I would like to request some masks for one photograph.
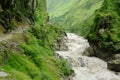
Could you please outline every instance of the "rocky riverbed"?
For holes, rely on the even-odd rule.
[[[64,42],[65,42],[68,49],[69,50],[64,49],[59,51],[56,51],[57,58],[61,58],[62,57],[67,60],[74,71],[75,75],[76,76],[73,76],[69,79],[72,80],[120,80],[120,73],[118,72],[111,71],[106,68],[108,68],[107,66],[107,62],[103,61],[103,60],[96,57],[92,57],[88,56],[93,52],[90,52],[90,46],[87,40],[82,37],[72,33],[67,33],[65,37],[63,38],[65,39]]]

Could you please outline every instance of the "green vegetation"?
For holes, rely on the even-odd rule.
[[[115,54],[120,53],[120,29],[119,25],[120,27],[120,13],[119,15],[120,11],[119,9],[120,1],[118,0],[113,0],[115,1],[109,0],[104,0],[104,1],[101,8],[95,12],[95,16],[94,20],[93,18],[94,22],[90,27],[91,27],[90,34],[88,35],[88,39],[93,43],[97,45],[99,49],[101,49],[105,51],[107,50],[108,51],[107,54],[108,52],[110,57],[111,56],[110,53],[113,54]]]
[[[67,62],[63,60],[57,61],[57,60],[54,55],[53,44],[49,41],[53,40],[54,41],[58,36],[57,37],[55,32],[54,34],[52,31],[50,31],[52,34],[46,36],[51,36],[53,37],[49,38],[50,40],[45,39],[47,38],[39,39],[35,38],[38,37],[33,35],[29,32],[27,33],[26,37],[28,41],[26,42],[21,42],[20,40],[21,46],[21,50],[18,52],[13,51],[15,50],[11,50],[5,49],[4,54],[8,54],[9,56],[7,61],[5,65],[4,67],[3,65],[3,69],[9,73],[10,73],[10,75],[11,79],[16,78],[18,80],[29,80],[27,79],[32,80],[59,80],[60,77],[68,76],[71,72],[70,72],[71,70],[66,63]],[[63,68],[66,68],[66,71],[65,69]],[[52,30],[54,30],[53,28]],[[55,33],[55,37],[54,35]],[[64,63],[64,67],[63,65]],[[43,42],[45,43],[42,43]],[[63,70],[64,69],[64,72]]]
[[[103,1],[104,0],[63,0],[55,2],[55,0],[48,0],[48,11],[50,15],[50,21],[56,24],[69,31],[72,32],[78,33],[85,36],[89,33],[90,27],[88,26],[92,23],[91,22],[88,24],[86,24],[88,19],[89,19],[91,15],[92,17],[93,15],[95,11],[95,10],[100,8]]]
[[[24,25],[27,21],[30,27],[27,30],[22,33],[15,33],[13,37],[7,41],[1,42],[0,47],[0,68],[4,70],[5,72],[9,73],[9,77],[7,77],[11,80],[15,79],[18,80],[60,80],[62,76],[63,77],[68,76],[73,73],[72,72],[71,68],[67,62],[63,59],[58,60],[55,58],[54,45],[55,42],[58,37],[63,37],[64,35],[64,31],[60,28],[66,29],[66,31],[74,32],[84,36],[89,40],[92,45],[96,46],[99,50],[104,52],[96,55],[102,55],[102,57],[108,57],[108,58],[116,54],[120,53],[120,20],[120,0],[47,0],[47,6],[46,4],[46,0],[37,0],[37,5],[35,1],[36,0],[1,0],[0,3],[0,27],[4,27],[0,29],[0,33],[2,33],[3,28],[4,28],[6,32],[17,27],[19,27],[15,25],[20,22]],[[56,24],[61,27],[55,27],[57,26],[51,24],[51,22],[52,22]],[[48,13],[46,11],[47,9],[50,14],[50,15],[48,17]],[[49,21],[49,17],[50,16],[50,23]],[[48,6],[48,8],[45,7]]]
[[[36,13],[30,16],[34,18],[34,20],[35,20],[35,25],[31,24],[30,26],[32,26],[27,30],[22,33],[16,34],[15,33],[12,39],[5,41],[5,45],[4,42],[1,42],[0,47],[0,62],[1,66],[0,66],[5,72],[9,73],[9,77],[7,77],[11,80],[15,79],[16,80],[59,80],[63,77],[68,76],[71,74],[71,69],[67,63],[66,60],[62,59],[58,60],[55,58],[54,45],[55,42],[58,37],[60,37],[64,36],[64,32],[59,28],[53,25],[48,22],[48,15],[46,12],[46,5],[45,0],[37,0],[37,6],[34,12]],[[25,8],[25,5],[21,5],[22,4],[24,4],[24,1],[22,0],[18,1],[16,0],[16,5],[17,3],[19,7],[14,7],[17,9]],[[28,14],[30,13],[29,11],[24,13],[24,11],[23,10],[23,14],[21,10],[21,15],[29,16]],[[30,23],[34,23],[34,21],[30,20],[29,18],[30,22]],[[14,12],[10,11],[10,13],[14,14]],[[27,10],[30,9],[29,7]],[[0,19],[3,21],[5,20]],[[8,25],[9,27],[9,24],[5,24]],[[8,3],[10,3],[9,0]],[[25,2],[26,4],[28,3],[26,2]],[[6,2],[5,5],[7,5]],[[33,5],[30,6],[33,7]],[[34,16],[33,15],[35,15],[35,19]],[[8,0],[4,0],[6,1]],[[20,8],[20,4],[21,6]],[[10,5],[9,7],[11,7]],[[28,1],[29,3],[29,0]]]
[[[71,1],[65,0],[57,1],[57,2],[54,0],[49,0],[48,3],[48,11],[50,14],[50,21],[60,26],[70,32],[74,32],[87,38],[89,38],[88,39],[92,45],[96,46],[96,47],[98,50],[99,51],[95,53],[97,57],[98,56],[104,58],[108,58],[113,56],[115,54],[119,54],[120,52],[120,30],[120,11],[119,6],[120,8],[120,0],[77,0]],[[51,5],[53,6],[50,6]]]
[[[35,6],[36,5],[32,4],[34,0],[32,0],[30,3],[30,0],[13,0],[15,1],[9,0],[0,0],[0,26],[1,24],[3,28],[4,26],[5,32],[9,32],[7,31],[15,29],[15,27],[19,27],[13,23],[16,21],[18,23],[29,22],[30,23],[34,21],[34,17],[33,19]],[[26,20],[29,19],[29,21]]]

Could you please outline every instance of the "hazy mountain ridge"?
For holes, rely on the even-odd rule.
[[[90,16],[92,16],[96,9],[100,8],[103,1],[104,0],[76,0],[72,1],[74,0],[71,1],[69,0],[69,3],[63,3],[65,4],[63,5],[61,4],[61,6],[58,7],[56,11],[55,9],[51,10],[54,12],[49,12],[50,16],[50,21],[59,25],[66,29],[68,29],[73,32],[77,32],[83,34],[84,34],[83,31],[81,31],[83,24],[84,26],[83,22],[87,20]],[[53,3],[52,6],[56,7],[54,4],[54,0],[52,3]],[[58,3],[56,3],[56,5],[59,4],[60,5],[58,0]],[[64,2],[64,0],[60,0],[62,1]],[[69,6],[67,5],[72,4]],[[51,6],[47,5],[50,7],[51,7]],[[62,10],[59,10],[60,9]]]

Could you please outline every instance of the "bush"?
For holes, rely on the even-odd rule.
[[[61,58],[57,64],[61,70],[61,75],[64,76],[68,76],[72,74],[72,72],[70,71],[72,71],[70,66],[65,59],[62,58],[62,60]]]

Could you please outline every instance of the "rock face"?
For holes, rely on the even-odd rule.
[[[94,44],[90,44],[91,48],[92,48],[92,52],[91,56],[95,56],[100,58],[106,61],[108,61],[112,59],[113,58],[113,54],[110,53],[110,51],[103,51],[103,49],[101,49],[97,46]]]
[[[68,48],[66,44],[66,39],[67,37],[66,36],[62,38],[58,38],[56,41],[55,46],[55,50],[60,51],[64,51],[68,50]]]
[[[108,64],[108,69],[113,70],[119,72],[120,72],[120,59],[116,59],[116,60],[109,61]]]
[[[2,25],[2,28],[3,26],[5,31],[3,32],[6,32],[10,30],[15,28],[16,26],[14,21],[16,20],[16,22],[24,22],[28,20],[29,24],[30,23],[34,22],[34,13],[36,5],[36,0],[0,0],[0,25]]]
[[[120,53],[120,36],[119,38],[120,32],[118,31],[120,28],[118,26],[120,25],[120,20],[118,19],[120,19],[119,15],[120,17],[119,13],[120,15],[120,10],[118,10],[120,3],[118,0],[104,0],[103,4],[101,5],[104,5],[93,14],[95,14],[94,23],[90,26],[92,26],[91,30],[87,37],[90,43],[91,43],[91,47],[95,48],[94,49],[95,55],[93,56],[96,56],[108,61],[108,60],[112,61],[110,60],[114,60],[114,55]],[[108,13],[111,12],[111,14]],[[112,6],[110,7],[107,6]],[[118,20],[119,22],[117,22]]]
[[[8,75],[8,74],[4,72],[0,72],[0,78],[3,77],[7,77]]]

